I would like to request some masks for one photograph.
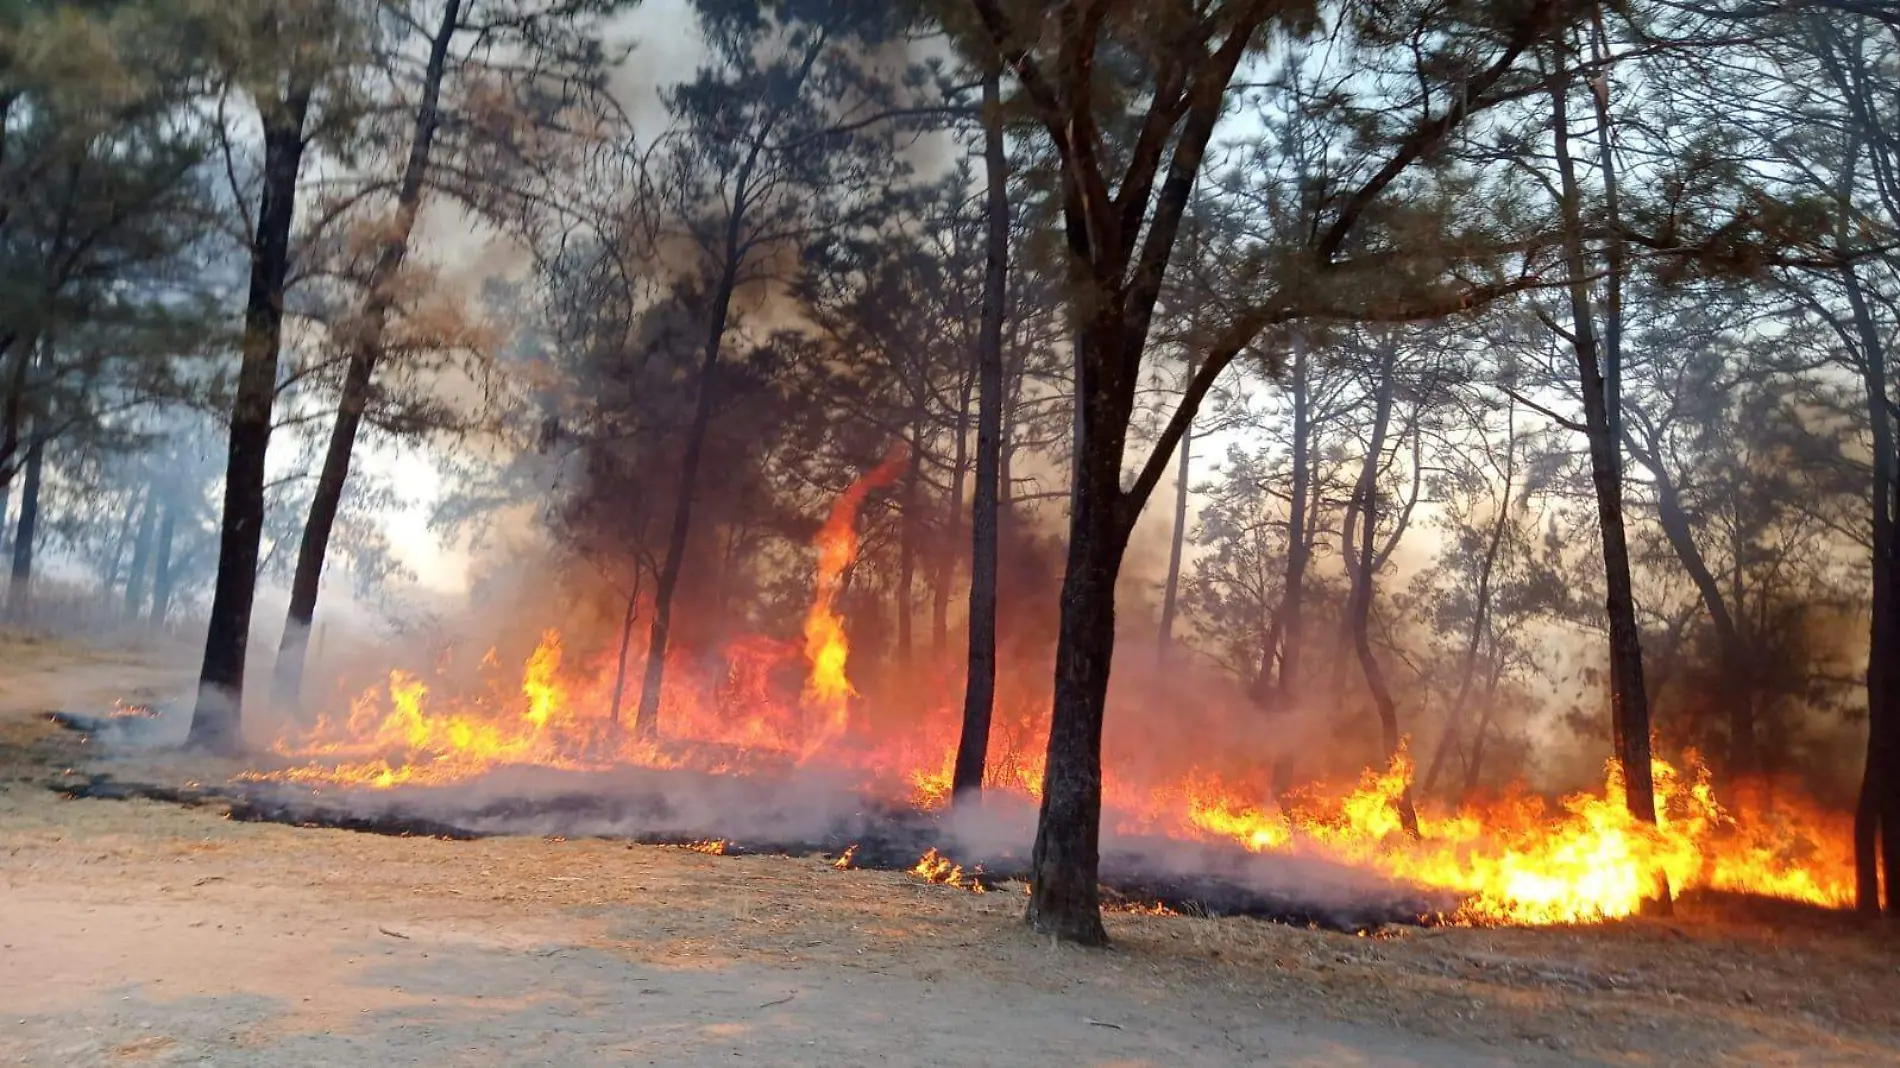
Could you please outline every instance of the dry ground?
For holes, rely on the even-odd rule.
[[[179,678],[154,658],[0,635],[0,1062],[55,1066],[131,1063],[232,1065],[931,1064],[1047,1063],[1100,1065],[1831,1064],[1900,1063],[1900,941],[1885,931],[1835,923],[1749,928],[1692,917],[1569,930],[1435,930],[1364,939],[1254,922],[1129,915],[1111,916],[1112,952],[1054,946],[1021,927],[1019,895],[975,895],[888,873],[834,870],[818,859],[719,856],[601,841],[400,839],[229,821],[216,812],[152,804],[61,800],[44,784],[90,754],[37,714],[82,687],[97,699]]]

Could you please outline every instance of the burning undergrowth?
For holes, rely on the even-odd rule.
[[[837,499],[822,530],[802,643],[752,635],[725,643],[717,656],[668,654],[658,700],[626,708],[627,681],[644,673],[624,653],[571,656],[561,632],[548,630],[516,670],[490,649],[472,673],[444,654],[433,669],[394,670],[349,702],[347,712],[282,729],[261,762],[227,784],[182,790],[93,781],[77,793],[223,802],[236,818],[454,837],[493,835],[600,836],[740,852],[822,853],[852,865],[911,871],[929,881],[983,889],[1026,875],[1042,781],[1046,698],[1030,691],[1001,703],[987,761],[983,805],[951,807],[948,797],[960,719],[951,701],[882,703],[861,697],[848,674],[851,648],[837,598],[857,550],[853,522],[865,491],[898,471],[900,453]],[[1401,824],[1398,802],[1413,786],[1408,755],[1347,781],[1273,782],[1273,757],[1231,731],[1195,729],[1195,705],[1178,688],[1159,701],[1147,735],[1110,739],[1103,774],[1102,880],[1118,899],[1138,907],[1261,917],[1347,929],[1448,918],[1458,922],[1540,924],[1588,922],[1631,915],[1664,877],[1672,891],[1752,895],[1838,909],[1853,900],[1848,821],[1789,792],[1746,786],[1721,799],[1692,753],[1679,765],[1656,759],[1657,824],[1630,816],[1617,768],[1610,767],[1602,789],[1553,800],[1522,789],[1452,808],[1420,801],[1416,835]],[[121,739],[152,729],[155,719],[125,709],[87,726]]]
[[[564,666],[561,638],[550,632],[514,676],[497,669],[480,692],[437,692],[430,681],[400,673],[358,698],[346,719],[326,720],[278,740],[277,764],[245,775],[252,790],[305,791],[304,804],[393,813],[480,833],[599,834],[654,840],[719,838],[743,848],[838,851],[855,844],[882,866],[913,864],[930,847],[969,870],[1022,871],[1041,782],[1040,739],[1031,720],[1004,724],[993,744],[982,823],[945,814],[957,724],[953,707],[922,712],[907,729],[871,730],[856,721],[848,689],[777,700],[763,681],[774,674],[759,642],[735,646],[726,676],[697,684],[688,664],[671,671],[658,741],[623,726],[614,711],[609,670]],[[1314,782],[1276,792],[1262,760],[1141,769],[1112,755],[1104,776],[1106,877],[1111,884],[1146,885],[1157,876],[1253,880],[1283,915],[1294,883],[1310,888],[1295,896],[1309,908],[1367,893],[1413,916],[1443,911],[1465,922],[1581,923],[1632,914],[1663,873],[1673,889],[1743,892],[1838,908],[1851,901],[1851,842],[1844,819],[1789,793],[1746,788],[1721,799],[1699,764],[1654,763],[1661,824],[1642,824],[1629,816],[1614,767],[1601,790],[1552,800],[1524,790],[1451,809],[1422,802],[1417,838],[1402,829],[1395,803],[1411,784],[1412,766],[1403,752],[1392,765],[1344,782]],[[811,665],[845,665],[806,650]]]
[[[348,717],[282,736],[273,757],[225,784],[180,791],[94,781],[69,793],[222,802],[235,818],[447,837],[498,835],[593,836],[663,844],[717,843],[720,852],[849,855],[848,866],[915,871],[924,879],[981,889],[1026,876],[1040,779],[1033,737],[998,743],[982,807],[957,810],[945,803],[956,720],[946,709],[904,734],[854,732],[847,704],[828,703],[811,719],[805,701],[776,702],[749,684],[736,704],[711,687],[695,702],[683,669],[664,709],[671,732],[665,740],[646,740],[615,722],[602,679],[562,667],[559,637],[549,634],[510,684],[475,693],[435,693],[427,681],[400,673],[357,699]],[[1791,797],[1745,792],[1725,808],[1703,772],[1656,761],[1660,826],[1631,820],[1613,773],[1604,790],[1551,801],[1523,792],[1452,810],[1422,804],[1417,839],[1400,828],[1395,801],[1411,782],[1407,759],[1351,783],[1309,785],[1273,796],[1268,783],[1191,767],[1168,778],[1106,774],[1102,877],[1113,898],[1138,906],[1214,915],[1247,915],[1348,930],[1440,920],[1534,924],[1584,922],[1631,914],[1662,872],[1675,890],[1757,895],[1837,908],[1850,900],[1848,837],[1840,819]],[[99,721],[67,723],[123,739],[157,721],[123,711]],[[801,731],[822,732],[828,742],[812,745]]]

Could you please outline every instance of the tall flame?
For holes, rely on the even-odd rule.
[[[813,601],[804,622],[805,653],[810,668],[801,703],[820,718],[807,749],[811,751],[845,734],[849,730],[850,702],[857,695],[846,673],[850,645],[834,603],[842,590],[844,573],[857,558],[860,543],[855,521],[868,492],[890,484],[908,467],[908,450],[900,444],[874,469],[857,480],[836,498],[814,542],[818,552]]]

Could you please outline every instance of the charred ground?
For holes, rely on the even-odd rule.
[[[1018,799],[993,799],[977,824],[860,793],[845,784],[785,773],[741,775],[631,767],[592,775],[519,767],[474,783],[375,790],[222,777],[209,782],[143,781],[118,777],[112,771],[68,772],[48,784],[66,799],[143,800],[210,808],[232,819],[388,835],[463,840],[510,836],[594,838],[648,845],[687,846],[712,854],[816,857],[846,868],[908,872],[927,854],[944,858],[938,880],[978,893],[1019,888],[1028,879],[1028,844],[1035,813]],[[1430,926],[1459,905],[1455,896],[1394,883],[1340,865],[1157,837],[1123,835],[1112,837],[1103,855],[1103,888],[1120,906],[1210,917],[1245,917],[1349,933],[1371,933],[1390,925]],[[46,718],[86,739],[111,738],[119,723],[57,711]],[[135,774],[162,772],[166,764],[147,760]]]

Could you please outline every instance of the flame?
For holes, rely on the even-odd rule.
[[[527,718],[537,732],[545,729],[557,710],[565,707],[557,679],[561,661],[561,640],[558,631],[548,630],[525,666],[521,691],[528,700]]]
[[[823,718],[813,741],[814,749],[846,734],[850,725],[850,701],[858,695],[846,675],[849,645],[842,619],[833,606],[842,589],[845,572],[856,561],[860,543],[856,528],[857,515],[868,492],[892,483],[908,466],[908,452],[902,445],[893,448],[879,466],[853,483],[833,502],[829,515],[816,538],[817,559],[813,600],[804,624],[805,654],[811,667],[802,702]]]
[[[988,888],[980,877],[983,873],[981,867],[974,869],[966,876],[962,866],[944,856],[936,848],[930,848],[909,872],[929,883],[963,889],[980,894],[988,892]]]
[[[1302,852],[1375,869],[1400,880],[1466,895],[1455,920],[1542,924],[1590,922],[1629,916],[1658,891],[1659,874],[1677,891],[1702,888],[1758,894],[1832,907],[1847,907],[1853,899],[1850,827],[1843,816],[1822,811],[1793,796],[1769,806],[1751,789],[1740,815],[1717,802],[1706,768],[1690,753],[1686,773],[1660,757],[1652,761],[1659,816],[1654,826],[1635,819],[1627,810],[1620,767],[1609,763],[1602,793],[1573,793],[1552,809],[1543,800],[1520,791],[1445,813],[1420,809],[1420,837],[1413,839],[1398,827],[1397,800],[1412,781],[1410,760],[1402,750],[1385,771],[1369,771],[1349,793],[1309,787],[1284,814],[1246,803],[1214,780],[1190,781],[1186,790],[1189,824],[1213,836],[1229,838],[1256,852]]]
[[[1607,765],[1602,788],[1550,801],[1522,789],[1454,808],[1420,801],[1417,838],[1400,828],[1396,802],[1412,783],[1413,763],[1403,748],[1387,767],[1368,769],[1354,782],[1313,784],[1275,798],[1262,774],[1190,766],[1136,780],[1104,768],[1104,806],[1116,831],[1234,844],[1253,852],[1321,857],[1450,894],[1463,902],[1451,919],[1471,923],[1559,924],[1591,922],[1631,915],[1664,878],[1673,890],[1739,891],[1835,908],[1853,902],[1850,820],[1773,783],[1744,783],[1719,800],[1706,769],[1692,754],[1652,763],[1659,820],[1652,826],[1628,815],[1620,769]],[[430,680],[399,669],[352,701],[345,719],[321,719],[306,733],[281,737],[275,748],[297,764],[244,778],[375,788],[465,781],[513,763],[583,771],[633,766],[724,772],[758,770],[818,760],[859,774],[867,790],[928,809],[948,802],[961,711],[953,703],[926,710],[910,725],[836,746],[850,728],[849,645],[835,603],[858,548],[856,516],[868,492],[899,477],[907,457],[899,450],[841,494],[817,539],[816,589],[800,645],[755,635],[733,641],[713,672],[682,654],[668,665],[662,715],[672,743],[667,749],[614,728],[611,711],[616,649],[576,660],[557,630],[546,630],[511,681],[498,651],[489,649],[469,678],[454,678],[452,657],[443,656]],[[1032,799],[1041,796],[1047,696],[1026,692],[999,702],[985,778],[986,789]],[[983,881],[932,849],[911,871],[929,882],[981,890]],[[713,840],[687,847],[723,853],[728,843]],[[848,869],[857,855],[855,845],[832,863]],[[802,689],[788,677],[802,670]]]
[[[1691,754],[1680,767],[1660,758],[1652,763],[1659,817],[1655,826],[1635,820],[1626,809],[1620,771],[1608,765],[1603,790],[1573,794],[1553,804],[1522,790],[1451,810],[1420,802],[1418,839],[1400,829],[1395,802],[1412,781],[1412,762],[1403,750],[1387,768],[1367,770],[1356,784],[1307,786],[1275,802],[1261,783],[1192,768],[1171,779],[1144,784],[1104,775],[1105,802],[1118,830],[1236,844],[1251,851],[1322,857],[1458,896],[1465,902],[1451,919],[1474,923],[1546,924],[1591,922],[1634,914],[1661,874],[1672,889],[1737,891],[1843,908],[1853,900],[1850,828],[1845,815],[1822,810],[1794,792],[1752,783],[1719,802],[1706,770]],[[346,723],[322,722],[307,737],[281,740],[276,748],[306,764],[248,778],[379,787],[467,780],[506,763],[577,769],[683,766],[684,759],[609,729],[607,691],[613,667],[602,663],[592,684],[563,678],[560,635],[550,631],[528,657],[514,693],[439,702],[428,683],[401,670],[354,702]],[[808,755],[796,729],[798,709],[762,697],[756,685],[795,653],[767,642],[737,645],[725,682],[698,695],[683,682],[667,696],[674,735],[698,743],[691,765],[714,772],[796,763]],[[916,736],[828,756],[855,766],[890,792],[927,808],[946,799],[955,746],[956,710],[946,707],[929,716]],[[989,789],[1033,798],[1040,786],[1039,737],[1032,730],[1015,739],[1004,729],[986,778]],[[928,881],[966,886],[970,876],[933,849],[912,871]],[[744,682],[737,707],[728,686],[735,676]],[[849,868],[855,848],[833,863]],[[724,842],[692,846],[711,853]]]

